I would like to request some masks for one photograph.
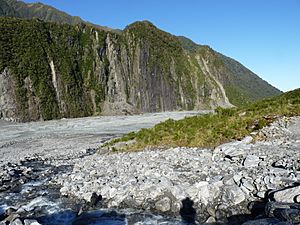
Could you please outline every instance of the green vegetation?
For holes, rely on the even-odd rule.
[[[125,28],[124,33],[129,36],[134,40],[136,46],[138,45],[144,52],[143,64],[144,62],[150,74],[161,75],[161,79],[167,82],[171,87],[176,89],[177,104],[183,108],[191,110],[195,107],[196,99],[196,88],[194,87],[192,82],[197,78],[199,80],[203,80],[203,75],[199,67],[199,65],[190,63],[188,55],[184,51],[179,38],[161,30],[148,21],[139,21],[130,25]],[[186,100],[186,105],[181,105],[180,97],[178,94],[180,87],[181,87]],[[171,70],[173,64],[174,71]],[[131,58],[135,58],[134,54]],[[141,59],[133,59],[137,61]],[[193,69],[195,66],[197,70]],[[177,74],[172,74],[174,72]]]
[[[277,117],[284,116],[300,116],[300,89],[286,93],[278,97],[275,97],[258,102],[250,104],[246,106],[238,108],[228,109],[217,108],[215,114],[210,114],[202,116],[189,117],[182,120],[177,121],[170,119],[164,122],[158,124],[152,128],[148,129],[143,129],[135,133],[133,132],[126,135],[119,139],[112,141],[109,145],[119,142],[129,141],[134,139],[137,142],[127,150],[136,150],[148,147],[156,147],[161,146],[170,147],[174,146],[205,147],[214,147],[231,140],[237,140],[241,139],[252,132],[258,130],[274,121]]]
[[[279,91],[259,79],[238,63],[217,53],[207,46],[201,46],[183,37],[177,37],[159,29],[147,21],[133,23],[120,33],[105,31],[83,23],[77,23],[73,25],[45,22],[39,19],[28,20],[4,17],[0,17],[0,71],[7,69],[13,78],[14,96],[17,103],[16,115],[21,121],[38,120],[42,119],[46,120],[64,117],[78,117],[101,114],[105,99],[113,103],[116,96],[127,96],[125,100],[137,110],[146,111],[176,110],[180,109],[189,110],[211,107],[224,99],[216,80],[223,85],[230,101],[237,106],[262,98],[277,95]],[[0,0],[0,4],[6,4],[6,8],[1,8],[4,15],[12,13],[7,2],[14,4],[19,4],[18,13],[26,13],[21,18],[28,18],[38,13],[42,19],[47,6],[39,5],[38,11],[31,12],[24,3],[13,0]],[[35,3],[28,8],[35,10]],[[207,64],[207,68],[203,68],[202,61]],[[252,82],[256,83],[254,88]],[[21,10],[24,5],[25,9]]]
[[[64,117],[76,117],[92,115],[93,111],[92,106],[93,106],[89,91],[94,89],[95,95],[95,99],[97,107],[104,100],[104,96],[102,84],[98,82],[94,65],[95,51],[93,48],[94,32],[94,28],[84,25],[73,26],[48,23],[38,20],[25,20],[0,17],[0,30],[1,34],[0,39],[0,72],[8,67],[14,77],[16,100],[17,98],[19,116],[22,121],[35,120],[42,118],[46,120]],[[59,102],[52,81],[50,62],[53,60],[57,77],[57,84],[60,95]],[[106,32],[98,30],[98,44],[99,48],[105,44]],[[103,67],[107,66],[107,59],[103,58]],[[96,111],[101,111],[99,107]],[[36,117],[32,118],[33,113]]]
[[[225,89],[229,99],[234,105],[239,106],[243,105],[243,104],[275,96],[282,94],[282,92],[277,89],[266,82],[235,60],[218,53],[216,55],[222,60],[227,70],[227,73],[230,75],[227,80],[224,84]]]
[[[183,48],[187,51],[191,53],[196,53],[197,51],[201,46],[195,43],[191,40],[183,36],[177,36],[178,40],[180,41]]]

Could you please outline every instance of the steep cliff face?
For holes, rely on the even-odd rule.
[[[11,75],[7,68],[3,68],[5,69],[0,73],[0,94],[1,92],[0,99],[0,118],[1,118],[8,121],[17,119],[15,114],[16,110],[16,101],[14,93],[14,83]]]
[[[138,22],[129,26],[121,33],[106,31],[84,24],[73,26],[48,23],[37,20],[24,20],[8,18],[0,18],[0,75],[0,114],[2,118],[20,121],[43,120],[66,117],[76,117],[103,114],[114,114],[179,110],[188,110],[213,108],[217,106],[230,107],[232,99],[228,98],[226,88],[230,81],[233,73],[213,50],[205,46],[199,46],[192,52],[186,50],[179,38],[157,29],[154,25],[148,22]]]

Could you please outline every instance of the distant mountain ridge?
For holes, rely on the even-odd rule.
[[[103,114],[103,115],[180,110],[187,110],[210,109],[218,106],[227,107],[239,105],[280,94],[279,90],[273,87],[246,68],[234,60],[216,52],[208,46],[199,45],[184,37],[178,37],[161,30],[148,21],[139,21],[129,25],[121,33],[95,26],[76,17],[72,17],[51,7],[39,3],[29,4],[13,0],[0,0],[0,119],[21,121],[44,120],[66,117],[77,117]]]
[[[88,24],[104,30],[113,30],[107,27],[97,25],[84,21],[80,17],[76,16],[72,16],[51,6],[46,5],[40,2],[27,4],[22,1],[14,0],[0,0],[0,16],[7,16],[20,18],[27,19],[32,19],[37,18],[43,20],[47,22],[53,22],[57,23],[64,24],[76,25],[82,23]]]

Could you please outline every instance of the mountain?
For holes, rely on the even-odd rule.
[[[52,23],[39,19],[25,19],[6,17],[0,17],[0,115],[2,119],[20,121],[45,120],[66,117],[77,117],[95,115],[103,115],[180,110],[212,109],[218,106],[229,107],[280,94],[281,92],[264,81],[237,62],[216,52],[208,46],[198,45],[186,38],[172,35],[157,28],[151,23],[147,21],[136,22],[128,26],[121,32],[99,28],[87,23],[58,22]],[[16,7],[7,7],[11,1],[29,7],[37,4],[27,4],[10,0],[1,0],[1,11],[11,16],[25,11]],[[8,3],[4,8],[2,2]]]
[[[71,16],[66,13],[59,10],[53,7],[39,3],[35,3],[27,4],[21,1],[15,0],[0,0],[0,16],[5,16],[21,18],[26,19],[32,19],[37,18],[47,22],[53,22],[63,24],[77,25],[78,24],[83,23],[94,26],[101,29],[108,30],[113,30],[109,28],[97,25],[84,21],[80,17],[76,16]]]
[[[279,94],[278,90],[262,79],[254,73],[232,58],[225,56],[211,49],[207,46],[199,45],[187,38],[179,35],[179,39],[182,45],[182,47],[191,53],[198,53],[202,51],[206,51],[202,54],[205,59],[210,58],[210,62],[214,64],[222,74],[218,79],[221,80],[222,84],[231,103],[238,106],[265,98],[271,97]]]

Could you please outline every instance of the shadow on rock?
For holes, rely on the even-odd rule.
[[[183,200],[182,201],[182,206],[180,210],[180,214],[183,222],[189,224],[196,224],[195,220],[196,216],[196,211],[193,207],[194,202],[189,198],[188,197]]]

